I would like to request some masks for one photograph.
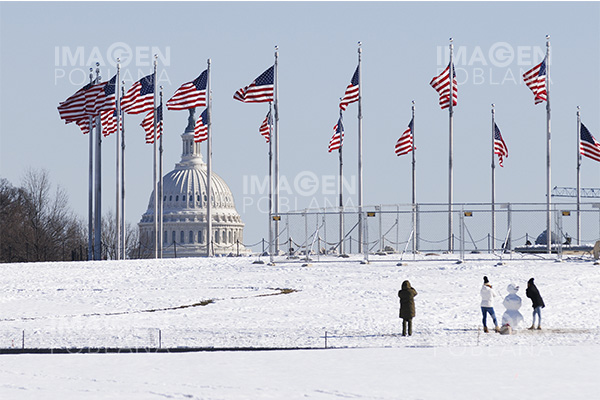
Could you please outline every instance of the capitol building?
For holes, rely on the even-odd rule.
[[[175,168],[163,177],[163,258],[206,256],[207,214],[207,166],[202,157],[199,143],[194,143],[194,113],[190,112],[188,125],[181,136],[183,147],[181,161],[175,165]],[[226,182],[213,171],[211,175],[211,205],[213,240],[211,253],[217,256],[232,255],[246,255],[251,252],[243,246],[243,232],[244,224],[235,207],[233,195]],[[138,224],[141,242],[153,252],[154,234],[154,193],[152,192],[147,210]]]

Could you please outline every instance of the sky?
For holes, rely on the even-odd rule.
[[[448,40],[452,37],[459,90],[454,115],[454,201],[458,203],[489,203],[491,199],[491,103],[495,104],[496,122],[510,151],[503,168],[496,168],[496,202],[546,202],[546,104],[534,105],[533,93],[522,83],[521,74],[541,61],[546,51],[546,35],[551,35],[550,90],[552,145],[552,186],[576,187],[576,107],[581,106],[582,120],[594,136],[600,139],[600,2],[128,2],[0,3],[0,176],[18,186],[27,168],[46,169],[52,181],[67,190],[73,211],[86,220],[88,199],[88,140],[74,124],[64,125],[55,107],[87,82],[88,69],[98,61],[104,80],[114,76],[116,56],[129,60],[122,68],[127,87],[152,71],[152,54],[158,54],[159,80],[167,100],[181,84],[197,77],[211,59],[213,102],[213,171],[227,181],[245,225],[245,241],[254,243],[267,236],[267,206],[268,146],[257,131],[268,110],[267,104],[244,104],[232,99],[234,91],[249,84],[274,63],[274,47],[279,46],[279,76],[281,211],[336,205],[338,156],[326,150],[339,114],[338,103],[357,66],[357,43],[362,41],[363,177],[365,205],[411,203],[411,156],[396,157],[393,146],[411,120],[411,102],[415,100],[415,132],[418,203],[446,203],[448,196],[448,112],[439,108],[437,94],[428,84],[448,64]],[[153,147],[145,144],[140,116],[126,116],[126,219],[136,225],[147,207],[152,189]],[[346,180],[346,205],[357,205],[358,120],[356,102],[345,111],[344,172]],[[181,158],[181,135],[187,124],[186,111],[167,111],[164,117],[164,173],[170,171]],[[103,139],[102,162],[102,214],[115,209],[115,137]],[[587,158],[582,160],[581,183],[584,188],[600,187],[600,164]]]

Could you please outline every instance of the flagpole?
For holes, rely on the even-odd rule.
[[[577,245],[581,244],[580,237],[581,239],[581,216],[580,209],[581,195],[580,180],[581,158],[580,149],[581,131],[581,127],[580,106],[577,106],[577,190]]]
[[[546,58],[546,93],[547,103],[546,105],[547,115],[547,179],[546,183],[547,189],[547,207],[546,212],[547,234],[547,253],[551,254],[551,224],[552,220],[551,215],[551,198],[550,194],[551,186],[551,118],[550,95],[550,40],[549,42],[550,36],[546,35],[547,44],[546,45],[547,49]]]
[[[275,116],[274,133],[274,207],[274,212],[277,216],[279,213],[279,142],[279,116],[278,93],[278,46],[275,46],[274,80],[274,112]],[[279,230],[278,221],[275,221],[275,252],[279,254]]]
[[[163,235],[163,191],[163,145],[164,123],[164,118],[162,114],[163,88],[164,87],[160,86],[159,100],[159,104],[161,115],[161,123],[162,125],[160,134],[159,151],[159,194],[158,198],[159,202],[159,223],[158,236],[159,254],[159,258],[163,259],[163,244],[164,240]],[[156,118],[158,118],[158,109],[156,112]]]
[[[492,236],[491,240],[492,246],[492,254],[495,250],[495,237],[496,239],[495,214],[495,158],[494,160],[495,152],[495,104],[491,104],[492,124],[491,128],[492,132],[491,157],[492,158],[491,169],[492,174],[491,179],[492,188],[491,189],[491,194],[492,224],[491,228]]]
[[[124,114],[120,108],[120,100],[119,105],[118,114],[120,115],[121,131],[121,155],[122,159],[121,166],[121,205],[122,209],[121,216],[121,225],[122,233],[121,231],[122,249],[122,258],[126,260],[126,235],[125,212],[125,146],[125,133],[124,118]],[[124,96],[125,94],[124,81],[122,81],[121,91],[121,95]]]
[[[361,42],[358,42],[358,86],[359,84],[358,93],[358,209],[359,213],[358,218],[358,234],[359,238],[358,242],[358,252],[362,254],[363,238],[362,212],[363,210],[363,181],[362,183],[363,176],[362,153],[362,82],[361,59],[362,53]]]
[[[101,214],[102,210],[101,205],[101,146],[102,140],[100,115],[96,115],[96,141],[95,186],[96,191],[95,196],[95,227],[94,244],[95,260],[101,260],[102,256],[101,220]],[[96,84],[100,83],[101,78],[100,75],[99,63],[96,63]]]
[[[207,59],[207,64],[207,120],[207,188],[207,249],[206,256],[209,257],[213,256],[212,247],[213,234],[212,231],[212,190],[211,186],[212,176],[212,136],[211,132],[212,124],[212,105],[211,82],[211,59]]]
[[[415,120],[414,122],[415,114],[415,102],[413,99],[412,104],[412,125],[411,129],[412,141],[412,203],[413,213],[412,218],[413,240],[413,254],[415,254],[417,250],[416,241],[416,167],[415,144],[415,137],[414,130]]]
[[[93,119],[90,115],[88,118],[89,124],[89,172],[88,195],[88,260],[93,260],[95,256],[94,249],[94,226],[93,219],[94,221],[93,200],[94,197],[93,170],[94,165],[93,158],[94,141],[93,134]],[[90,80],[90,84],[93,84],[93,68],[90,68],[90,72],[89,76]]]
[[[273,225],[274,221],[272,220],[273,212],[273,176],[272,172],[273,166],[273,153],[272,151],[273,145],[270,122],[271,124],[271,109],[273,103],[269,102],[269,119],[268,117],[267,122],[269,129],[269,150],[268,154],[269,164],[269,211],[268,215],[269,225],[269,249],[270,265],[274,265],[273,242],[274,237],[273,232]]]
[[[343,137],[342,139],[343,130],[340,134],[339,161],[339,201],[340,213],[339,236],[340,240],[339,247],[339,254],[342,255],[344,254],[344,213],[343,190]],[[342,122],[342,111],[340,108],[340,122]]]
[[[120,59],[117,57],[117,72],[115,80],[115,110],[117,119],[116,140],[116,155],[115,159],[116,163],[116,181],[115,179],[116,187],[115,195],[116,199],[116,233],[115,237],[116,259],[121,260],[121,241],[120,237],[121,233],[120,218],[120,195],[119,191],[120,185],[120,164],[119,155],[120,145],[119,141],[120,137],[120,111],[119,113],[120,103],[119,91],[120,85]]]
[[[453,216],[452,212],[453,198],[453,110],[454,86],[453,82],[454,78],[453,57],[453,40],[451,37],[449,46],[450,50],[449,81],[450,90],[449,99],[449,165],[448,188],[448,251],[452,253],[454,248],[453,239]]]
[[[158,258],[158,198],[157,175],[157,114],[156,110],[157,104],[156,105],[157,93],[156,89],[157,71],[157,54],[154,57],[154,63],[153,96],[153,110],[154,114],[153,123],[153,171],[154,203],[154,258]]]

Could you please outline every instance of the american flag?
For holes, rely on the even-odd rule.
[[[398,157],[402,155],[407,154],[413,150],[413,133],[412,135],[413,127],[413,120],[412,118],[409,124],[407,129],[406,129],[398,140],[395,147],[395,152]]]
[[[494,154],[498,154],[499,162],[500,167],[503,167],[503,157],[508,157],[508,150],[506,145],[503,139],[500,131],[497,125],[494,122]]]
[[[208,125],[209,121],[208,114],[208,108],[206,108],[200,115],[198,119],[195,124],[194,135],[194,142],[199,143],[208,140]]]
[[[91,116],[95,116],[102,112],[102,111],[114,109],[116,106],[115,101],[116,79],[116,75],[108,81],[94,85],[86,91],[86,99],[85,110],[87,115]]]
[[[547,74],[546,62],[547,62],[545,57],[544,60],[539,64],[523,74],[523,78],[525,83],[534,94],[534,100],[536,105],[542,102],[547,100],[546,78]]]
[[[453,82],[452,86],[453,96],[453,106],[457,106],[458,89],[454,66],[449,64],[448,66],[440,75],[436,76],[430,81],[430,85],[438,92],[439,96],[439,104],[442,110],[450,107],[450,81],[449,76],[450,72],[450,68],[452,68]]]
[[[264,72],[249,85],[236,91],[233,98],[242,102],[249,103],[253,103],[272,102],[274,98],[274,65]]]
[[[359,97],[359,67],[358,65],[349,85],[348,86],[343,97],[340,102],[339,108],[345,111],[348,105],[351,103],[358,101]]]
[[[183,84],[166,103],[167,110],[183,110],[198,107],[206,107],[207,77],[208,73],[205,69],[194,81]]]
[[[65,123],[78,122],[86,117],[85,111],[86,97],[86,92],[94,85],[90,84],[86,85],[64,101],[59,103],[58,110],[61,119],[65,120]]]
[[[335,150],[341,149],[344,135],[344,130],[341,115],[337,123],[333,128],[335,133],[334,134],[330,140],[329,145],[329,152],[331,152]]]
[[[144,129],[146,133],[146,143],[150,144],[154,143],[154,114],[155,110],[151,109],[149,113],[145,116],[141,124],[140,124]],[[163,126],[162,103],[156,108],[157,120],[157,140],[161,137]]]
[[[591,134],[582,122],[580,132],[580,154],[588,157],[596,161],[600,162],[600,145]]]
[[[269,111],[266,116],[261,125],[259,129],[259,133],[266,138],[266,143],[269,143],[270,141],[271,128],[273,124],[272,120],[271,111]]]
[[[122,99],[121,103],[121,107],[124,112],[131,114],[138,114],[151,111],[153,110],[154,104],[155,79],[154,74],[150,74],[133,84]]]

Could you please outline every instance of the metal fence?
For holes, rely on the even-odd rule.
[[[387,205],[363,207],[362,214],[355,210],[312,209],[278,214],[279,221],[275,222],[277,235],[274,246],[277,254],[286,254],[291,257],[326,254],[384,254],[443,252],[458,253],[470,252],[527,251],[543,250],[546,246],[546,203],[512,203],[496,204],[494,212],[490,203],[453,204],[451,213],[447,204],[418,204],[414,210],[412,205]],[[564,249],[584,245],[588,247],[600,239],[600,203],[581,203],[579,212],[575,203],[554,203],[551,212],[551,225],[552,251],[560,253]],[[451,214],[452,228],[448,228]],[[493,216],[495,228],[491,229]]]

